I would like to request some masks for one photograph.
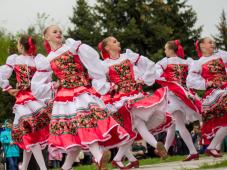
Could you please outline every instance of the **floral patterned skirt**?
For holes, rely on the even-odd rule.
[[[80,93],[73,98],[73,100],[69,101],[68,100],[64,101],[64,96],[62,101],[54,101],[50,125],[50,130],[49,145],[53,147],[61,149],[67,152],[70,149],[72,149],[77,146],[87,149],[89,144],[96,142],[100,145],[108,148],[115,147],[119,145],[124,143],[130,139],[129,133],[114,119],[112,117],[109,111],[105,107],[104,103],[97,97],[87,92],[83,93]]]
[[[52,110],[52,106],[51,104],[47,106],[44,102],[37,100],[32,96],[30,92],[27,92],[23,91],[18,93],[16,97],[16,103],[14,106],[15,119],[14,120],[12,132],[12,138],[13,140],[21,149],[26,150],[30,150],[31,145],[40,144],[43,149],[46,146],[49,135],[49,131],[50,115]]]
[[[203,99],[203,113],[202,111],[203,118],[202,116],[203,120],[202,132],[205,137],[209,139],[215,136],[216,133],[218,129],[222,127],[227,126],[227,93],[226,89],[221,90],[219,89],[217,90],[213,90],[212,93],[211,93]]]

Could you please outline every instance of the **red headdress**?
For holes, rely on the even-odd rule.
[[[98,44],[98,48],[101,54],[101,56],[104,60],[110,57],[106,50],[103,48],[103,42],[102,41]]]
[[[176,51],[177,56],[182,57],[180,58],[184,58],[185,54],[184,55],[184,50],[182,46],[179,41],[180,40],[176,40],[174,41],[176,46],[177,46],[177,53]]]
[[[51,48],[49,42],[46,40],[44,40],[44,46],[46,50],[46,51],[48,55],[51,51]]]
[[[199,58],[202,57],[202,53],[199,47],[199,41],[197,39],[195,43],[195,48],[198,56]]]
[[[33,42],[32,37],[29,37],[28,40],[29,47],[28,54],[31,56],[35,56],[37,54],[37,50],[36,47]]]

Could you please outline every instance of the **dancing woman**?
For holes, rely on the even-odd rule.
[[[27,170],[28,165],[32,154],[32,152],[41,170],[47,170],[42,153],[42,149],[46,146],[49,135],[49,127],[51,108],[46,105],[44,100],[38,100],[32,95],[31,90],[31,80],[36,70],[36,66],[34,61],[39,55],[36,56],[36,51],[35,42],[33,38],[27,35],[21,35],[18,40],[17,47],[19,55],[15,54],[8,57],[5,65],[0,67],[0,85],[3,91],[7,92],[11,95],[16,98],[16,101],[13,110],[15,114],[12,131],[12,135],[13,141],[23,150],[23,161],[22,165],[19,169]],[[15,72],[17,81],[16,88],[14,88],[10,85],[9,80],[13,72]]]
[[[225,67],[227,62],[227,51],[222,51],[214,52],[215,46],[214,42],[211,38],[207,37],[199,40],[196,45],[198,54],[200,58],[191,68],[187,80],[187,86],[197,90],[201,90],[205,92],[201,99],[202,105],[202,118],[203,122],[202,129],[202,134],[204,138],[212,140],[207,148],[206,153],[207,155],[211,155],[215,157],[221,157],[221,154],[217,150],[221,149],[218,148],[226,135],[227,135],[227,76]]]
[[[103,65],[105,72],[110,82],[103,86],[99,85],[99,92],[104,95],[103,99],[109,109],[118,114],[121,114],[124,119],[122,119],[124,127],[128,126],[126,129],[133,132],[134,128],[138,131],[142,138],[152,146],[157,149],[161,157],[166,157],[166,152],[162,142],[157,142],[152,134],[159,133],[171,125],[172,120],[170,115],[165,112],[167,103],[166,94],[166,88],[162,88],[157,90],[151,95],[145,93],[142,89],[142,84],[152,85],[155,81],[156,75],[155,68],[155,64],[147,58],[135,53],[130,50],[126,50],[126,53],[120,54],[121,49],[120,44],[115,37],[106,37],[99,45],[99,49],[104,60]],[[115,166],[122,168],[121,159],[125,153],[131,163],[126,168],[138,167],[138,162],[132,157],[128,151],[132,143],[131,140],[129,143],[119,148],[118,154],[117,154],[112,163]]]
[[[156,66],[159,77],[157,81],[160,85],[168,87],[168,98],[169,102],[168,107],[168,112],[171,113],[175,120],[175,124],[169,128],[167,132],[165,147],[167,151],[171,145],[174,139],[175,135],[175,125],[176,125],[179,132],[181,136],[188,148],[190,153],[183,161],[189,161],[193,159],[198,159],[199,155],[193,143],[192,138],[190,134],[185,126],[185,122],[186,123],[192,122],[200,119],[199,109],[196,104],[200,102],[197,100],[192,92],[190,92],[186,86],[186,80],[191,60],[187,59],[186,61],[184,58],[184,53],[183,48],[180,44],[178,40],[174,41],[168,41],[165,46],[165,51],[166,57],[156,63]]]
[[[99,169],[105,169],[103,163],[106,156],[102,147],[115,147],[122,143],[129,138],[129,134],[110,116],[110,112],[106,109],[104,103],[100,100],[97,92],[92,87],[91,83],[100,82],[105,83],[106,78],[102,71],[102,69],[98,53],[91,47],[78,41],[71,39],[67,39],[65,44],[63,44],[62,30],[57,25],[51,25],[44,30],[45,41],[49,51],[47,59],[43,57],[37,58],[36,62],[39,67],[39,71],[33,81],[35,95],[41,97],[46,93],[47,95],[55,91],[55,96],[53,102],[53,107],[50,125],[50,132],[49,143],[50,147],[57,148],[68,153],[68,155],[62,169],[66,170],[71,169],[75,158],[81,148],[85,149],[89,149],[95,158]],[[53,82],[51,77],[53,72],[57,80],[57,81]]]

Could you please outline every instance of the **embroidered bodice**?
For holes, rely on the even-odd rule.
[[[179,83],[180,85],[185,86],[186,84],[186,80],[188,72],[188,65],[186,64],[168,64],[162,75],[162,77],[163,77],[168,81],[174,81]]]
[[[14,70],[16,75],[17,85],[16,85],[18,89],[27,89],[31,85],[30,83],[33,76],[36,71],[36,68],[32,66],[29,66],[25,64],[16,64],[18,65],[14,65]]]
[[[134,91],[141,91],[142,89],[141,85],[137,83],[136,83],[134,75],[133,66],[129,59],[125,59],[127,60],[124,60],[118,64],[111,65],[109,68],[109,81],[112,82],[118,86],[117,92],[122,93],[128,93]]]
[[[216,58],[218,59],[211,60],[207,62],[202,65],[202,71],[201,76],[205,79],[207,83],[210,82],[212,83],[212,86],[216,86],[220,87],[221,86],[223,82],[227,82],[227,76],[225,68],[225,65],[222,59],[220,58]]]
[[[62,87],[67,88],[73,88],[81,86],[89,86],[90,84],[90,83],[87,71],[81,62],[78,56],[73,54],[69,52],[67,52],[63,54],[51,61],[51,67],[54,73],[59,80]]]

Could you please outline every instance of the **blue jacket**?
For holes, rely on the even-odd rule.
[[[16,145],[15,144],[11,145],[10,146],[10,142],[12,142],[11,132],[12,130],[6,127],[6,125],[7,119],[5,122],[5,130],[1,132],[0,137],[0,142],[2,143],[4,150],[4,151],[6,158],[13,157],[19,157],[20,155],[19,147]]]

